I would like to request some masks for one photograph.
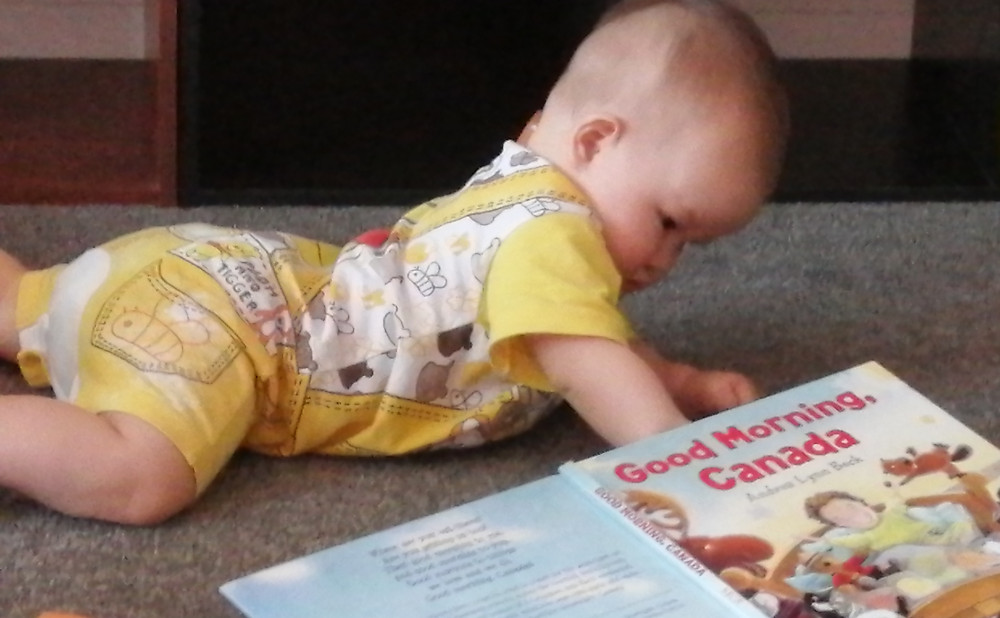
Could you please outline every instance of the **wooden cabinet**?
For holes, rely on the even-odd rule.
[[[0,59],[0,203],[58,204],[105,203],[127,203],[172,204],[176,202],[176,161],[177,111],[176,98],[177,0],[145,0],[147,32],[151,32],[148,58],[140,60],[53,59]]]
[[[466,0],[368,0],[349,2],[322,0],[246,0],[239,2],[144,0],[150,52],[145,60],[0,60],[0,203],[105,203],[179,205],[251,203],[408,204],[453,188],[496,151],[500,141],[517,134],[607,0],[512,0],[486,5]],[[917,5],[913,60],[841,59],[787,59],[783,62],[792,105],[793,133],[777,199],[790,201],[898,199],[995,199],[1000,193],[1000,61],[994,39],[1000,14],[995,2],[976,0],[978,13],[958,12],[946,21]],[[954,58],[955,44],[980,20],[981,42]]]

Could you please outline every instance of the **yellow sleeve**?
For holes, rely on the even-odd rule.
[[[618,306],[622,281],[593,222],[578,214],[554,213],[522,225],[502,242],[492,263],[486,280],[480,317],[491,339],[491,359],[496,369],[514,381],[542,390],[551,390],[551,385],[541,372],[524,343],[523,334],[555,334],[599,337],[625,342],[634,334]]]

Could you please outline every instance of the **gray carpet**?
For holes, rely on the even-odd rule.
[[[690,250],[667,283],[629,299],[628,304],[641,331],[679,357],[699,363],[740,369],[755,377],[768,393],[874,358],[995,442],[1000,439],[1000,204],[893,204],[791,204],[772,207],[742,235]],[[560,462],[598,453],[603,446],[566,408],[529,435],[476,451],[383,461],[312,458],[277,460],[241,454],[197,506],[161,527],[139,529],[75,520],[51,513],[0,489],[0,617],[33,618],[43,610],[75,611],[95,617],[237,617],[215,589],[236,576],[552,473]],[[147,224],[200,220],[260,228],[273,227],[339,242],[370,226],[392,220],[397,208],[203,208],[190,210],[125,207],[0,207],[0,244],[33,266],[71,257],[89,245]],[[1,367],[0,393],[27,392],[12,367]]]

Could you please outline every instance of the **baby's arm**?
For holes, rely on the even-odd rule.
[[[748,380],[731,379],[732,374],[720,372],[702,372],[692,367],[666,361],[645,344],[626,345],[606,338],[551,335],[537,335],[529,338],[529,345],[538,364],[554,387],[596,432],[613,445],[621,445],[674,428],[689,421],[668,389],[671,385],[680,388],[686,399],[697,402],[751,400],[754,394]],[[711,396],[701,391],[713,391],[718,388],[730,394]]]
[[[670,429],[688,422],[675,403],[654,370],[627,345],[609,339],[593,337],[550,335],[536,335],[529,338],[529,344],[536,361],[550,382],[591,428],[613,445],[622,445]]]

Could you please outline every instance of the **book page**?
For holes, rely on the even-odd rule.
[[[553,476],[252,574],[224,585],[220,592],[251,618],[361,617],[412,616],[431,618],[553,617],[680,618],[729,618],[740,615],[690,584],[685,573],[622,531],[564,479]]]
[[[854,616],[874,611],[881,617],[949,618],[1000,607],[1000,509],[1000,450],[874,362],[866,364],[564,468],[585,485],[638,535],[666,549],[679,548],[746,597],[771,608],[772,615]]]

